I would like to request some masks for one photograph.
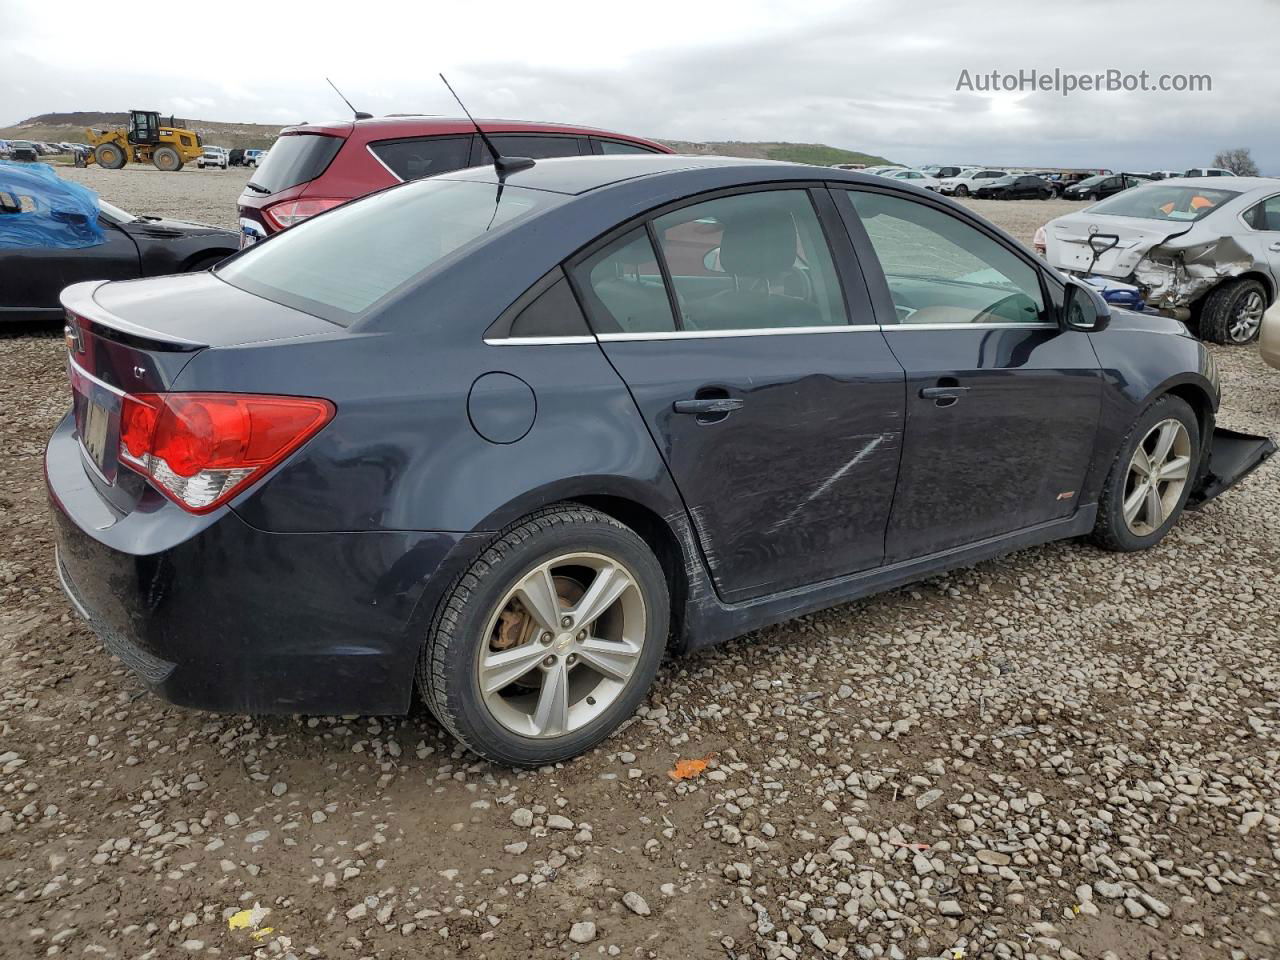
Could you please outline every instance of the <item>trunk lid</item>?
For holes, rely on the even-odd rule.
[[[66,312],[65,336],[74,421],[87,476],[104,498],[123,514],[133,509],[149,489],[143,478],[119,463],[120,415],[125,394],[171,393],[181,372],[196,354],[208,349],[343,332],[339,326],[231,287],[208,272],[125,282],[86,281],[67,287],[60,296]]]
[[[1091,216],[1086,213],[1066,216],[1050,222],[1046,229],[1046,260],[1060,270],[1080,274],[1092,273],[1119,279],[1126,279],[1148,252],[1173,238],[1188,232],[1194,224],[1126,217]]]

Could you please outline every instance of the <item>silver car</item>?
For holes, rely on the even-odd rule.
[[[1044,229],[1045,256],[1048,262],[1062,271],[1082,276],[1097,275],[1136,285],[1148,305],[1174,317],[1195,322],[1202,338],[1216,343],[1245,344],[1257,339],[1264,311],[1276,301],[1280,280],[1280,180],[1260,177],[1203,178],[1161,181],[1132,188],[1075,213],[1052,220]]]

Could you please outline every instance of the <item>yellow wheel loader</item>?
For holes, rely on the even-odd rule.
[[[85,166],[94,162],[106,169],[121,169],[127,162],[150,163],[162,171],[179,171],[187,161],[195,160],[202,155],[202,145],[199,137],[194,131],[175,126],[173,118],[169,117],[169,125],[163,127],[158,112],[131,110],[129,127],[103,130],[87,129],[87,139],[93,150],[77,152],[77,165]]]

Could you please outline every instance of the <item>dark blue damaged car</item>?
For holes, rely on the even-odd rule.
[[[315,217],[199,275],[71,286],[64,293],[72,410],[54,431],[45,456],[60,575],[70,598],[105,643],[159,695],[179,705],[233,712],[396,713],[409,709],[415,689],[444,726],[475,752],[509,765],[542,764],[595,745],[635,710],[664,656],[1035,543],[1084,536],[1111,550],[1153,547],[1184,511],[1219,493],[1275,450],[1269,441],[1215,428],[1220,389],[1211,354],[1176,321],[1112,309],[1087,287],[1063,278],[1001,231],[951,201],[887,180],[829,168],[710,158],[620,156],[542,160],[526,170],[473,169],[397,186]]]

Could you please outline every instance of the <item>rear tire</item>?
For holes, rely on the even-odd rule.
[[[1201,441],[1197,417],[1187,402],[1174,395],[1166,394],[1147,407],[1138,418],[1122,443],[1105,482],[1091,539],[1098,546],[1111,551],[1128,552],[1146,549],[1158,543],[1178,520],[1194,483],[1200,460]],[[1154,475],[1154,482],[1143,482]]]
[[[1261,328],[1262,316],[1266,309],[1266,290],[1261,282],[1251,279],[1235,279],[1220,284],[1203,299],[1199,311],[1199,333],[1202,339],[1218,344],[1245,345],[1257,341]]]
[[[969,194],[969,189],[964,184],[956,186],[954,193],[956,197],[967,197]]]
[[[152,162],[157,169],[167,172],[175,172],[181,170],[184,164],[181,157],[175,148],[168,146],[160,146],[153,151]]]
[[[97,145],[94,152],[95,158],[99,166],[105,169],[115,170],[123,168],[127,159],[124,152],[118,145],[111,143]]]
[[[631,716],[651,686],[666,644],[670,601],[662,569],[648,546],[635,532],[608,516],[578,504],[560,503],[517,522],[475,560],[441,602],[419,660],[416,682],[425,702],[442,725],[467,748],[491,761],[514,766],[539,766],[570,758],[594,747]],[[625,590],[597,608],[588,604],[598,585]]]

